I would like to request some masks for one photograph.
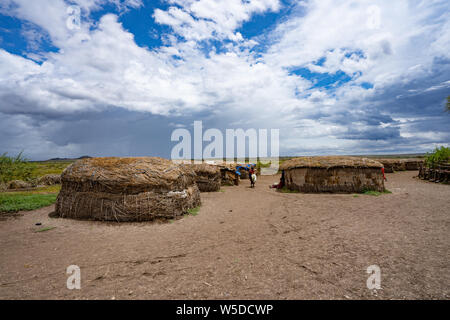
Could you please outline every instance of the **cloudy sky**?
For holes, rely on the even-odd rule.
[[[193,120],[202,120],[204,128],[280,128],[281,155],[407,153],[426,152],[438,145],[448,145],[450,141],[450,114],[444,112],[445,99],[450,93],[450,5],[448,0],[343,1],[237,0],[0,0],[0,152],[15,154],[23,150],[28,157],[36,160],[56,157],[101,156],[169,156],[174,143],[170,141],[172,130],[183,127],[192,130]]]

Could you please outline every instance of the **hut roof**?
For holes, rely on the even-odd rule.
[[[105,189],[110,192],[119,193],[134,190],[134,192],[139,192],[143,189],[150,189],[155,188],[173,190],[191,184],[195,176],[195,174],[191,168],[178,164],[166,159],[151,157],[125,158],[110,157],[108,158],[94,158],[82,159],[77,161],[64,170],[61,177],[62,181],[65,181],[78,184],[89,185],[102,187],[97,189]]]
[[[202,163],[200,164],[193,164],[191,165],[193,170],[197,173],[201,173],[211,175],[218,174],[220,171],[219,167],[216,165]]]
[[[423,162],[424,160],[425,159],[417,158],[383,158],[379,159],[373,159],[375,160],[382,163],[388,163],[393,164],[391,163],[409,162]]]
[[[318,156],[316,157],[300,157],[285,161],[280,166],[280,170],[285,170],[297,168],[334,168],[338,167],[345,168],[380,168],[384,166],[380,163],[371,159],[355,157],[333,156]]]
[[[232,172],[236,171],[236,166],[238,166],[234,163],[226,163],[225,162],[215,165],[221,170],[234,171]]]

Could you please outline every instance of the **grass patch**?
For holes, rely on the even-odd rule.
[[[35,210],[47,206],[51,205],[56,202],[57,195],[60,190],[61,186],[59,185],[54,185],[52,186],[38,188],[29,191],[13,192],[6,192],[0,193],[0,212],[7,213],[11,213],[21,211],[26,211]]]
[[[36,231],[37,232],[43,232],[51,230],[56,228],[57,227],[50,226],[49,227],[45,227]]]
[[[18,195],[8,195],[0,194],[0,212],[8,212],[29,211],[34,210],[51,205],[56,202],[57,194],[40,194]]]
[[[356,198],[360,196],[358,194],[354,194],[353,197]]]
[[[386,191],[380,192],[376,191],[368,190],[362,193],[365,195],[378,196],[379,196],[383,194],[391,194],[392,192],[386,189],[384,190]]]
[[[188,214],[191,215],[195,216],[198,215],[200,208],[201,207],[197,207],[189,209],[188,210]]]

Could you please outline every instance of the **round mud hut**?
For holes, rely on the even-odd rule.
[[[62,187],[57,199],[55,215],[60,217],[80,219],[123,222],[124,221],[147,221],[157,219],[168,219],[183,215],[190,209],[200,205],[200,194],[195,181],[195,173],[191,168],[160,158],[142,157],[144,158],[93,158],[79,160],[65,169],[61,176]]]
[[[219,191],[221,186],[221,173],[219,167],[215,165],[207,164],[204,163],[200,164],[191,164],[192,168],[196,174],[195,181],[201,193],[202,192],[210,192]]]
[[[285,173],[285,185],[289,190],[310,193],[319,193],[323,192],[336,193],[361,193],[369,190],[383,192],[384,190],[384,184],[383,175],[380,169],[384,166],[376,161],[364,158],[350,157],[326,156],[328,157],[302,157],[284,161],[279,168]]]

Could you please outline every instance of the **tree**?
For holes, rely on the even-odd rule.
[[[450,111],[450,96],[447,97],[446,109],[449,113]]]

